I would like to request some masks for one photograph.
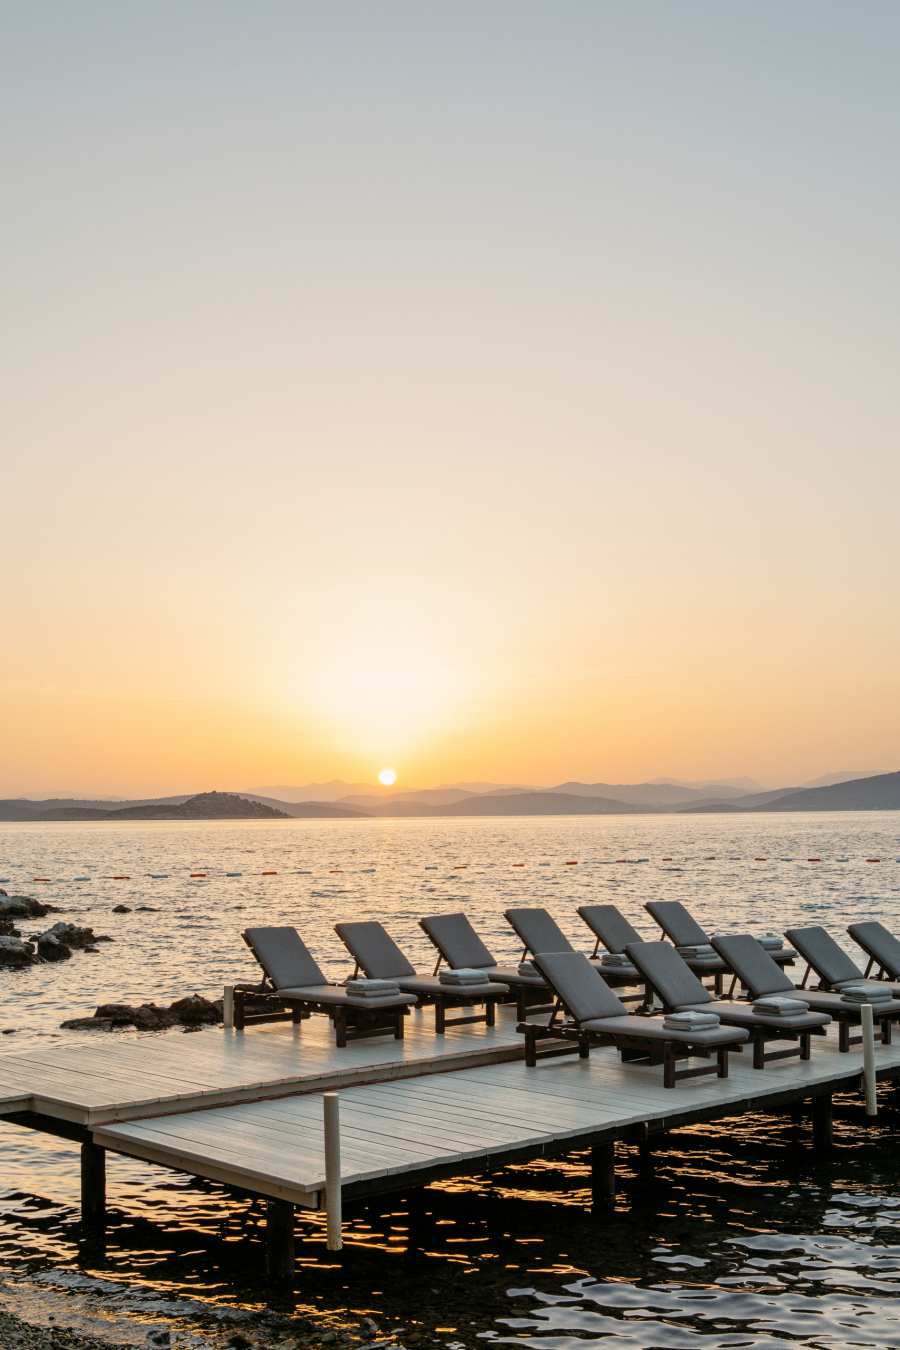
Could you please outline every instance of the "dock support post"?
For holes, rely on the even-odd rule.
[[[106,1216],[106,1195],[105,1148],[87,1141],[81,1147],[80,1171],[81,1175],[81,1214],[83,1223],[104,1224]]]
[[[234,1029],[234,986],[225,986],[223,993],[223,1025],[225,1029]]]
[[[832,1095],[828,1093],[812,1098],[813,1148],[824,1150],[830,1147],[833,1142],[833,1108]]]
[[[864,1067],[863,1076],[866,1104],[866,1115],[873,1117],[877,1115],[877,1107],[874,1032],[873,1010],[871,1004],[861,1004],[861,1017]]]
[[[591,1149],[591,1170],[592,1206],[594,1210],[609,1209],[614,1206],[616,1193],[615,1164],[615,1140],[610,1140],[602,1144],[594,1145]]]
[[[342,1209],[339,1098],[337,1093],[323,1093],[327,1235],[327,1250],[338,1251],[342,1249]]]
[[[267,1274],[271,1281],[282,1283],[289,1283],[293,1281],[295,1257],[294,1206],[291,1202],[279,1199],[269,1198],[266,1203],[266,1256]]]

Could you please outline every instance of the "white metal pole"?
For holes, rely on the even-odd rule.
[[[324,1093],[323,1097],[327,1234],[327,1250],[338,1251],[342,1249],[342,1210],[339,1099],[338,1093]]]
[[[224,1028],[234,1029],[234,986],[225,986],[223,996],[223,1022]]]
[[[861,1007],[861,1017],[864,1069],[863,1076],[864,1080],[867,1116],[873,1116],[877,1115],[874,1025],[873,1012],[871,1005],[863,1003]]]

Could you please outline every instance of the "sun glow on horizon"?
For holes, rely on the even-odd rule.
[[[391,769],[384,769],[379,774],[379,780],[382,785],[389,786],[393,784],[396,780],[396,772]]]

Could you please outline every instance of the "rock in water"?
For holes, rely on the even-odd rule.
[[[179,1022],[184,1025],[191,1025],[214,1024],[221,1020],[221,1016],[214,1003],[196,994],[188,998],[181,999],[170,1005],[168,1012]]]
[[[15,968],[36,964],[35,949],[32,943],[22,941],[21,937],[10,935],[0,936],[0,966]]]
[[[60,912],[58,908],[52,905],[41,903],[31,897],[17,896],[9,896],[4,890],[0,889],[0,919],[12,917],[23,917],[32,918],[43,917],[50,912]]]

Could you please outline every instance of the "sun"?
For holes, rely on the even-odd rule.
[[[384,769],[379,774],[379,779],[380,783],[386,786],[392,785],[396,780],[397,774],[391,769]]]

